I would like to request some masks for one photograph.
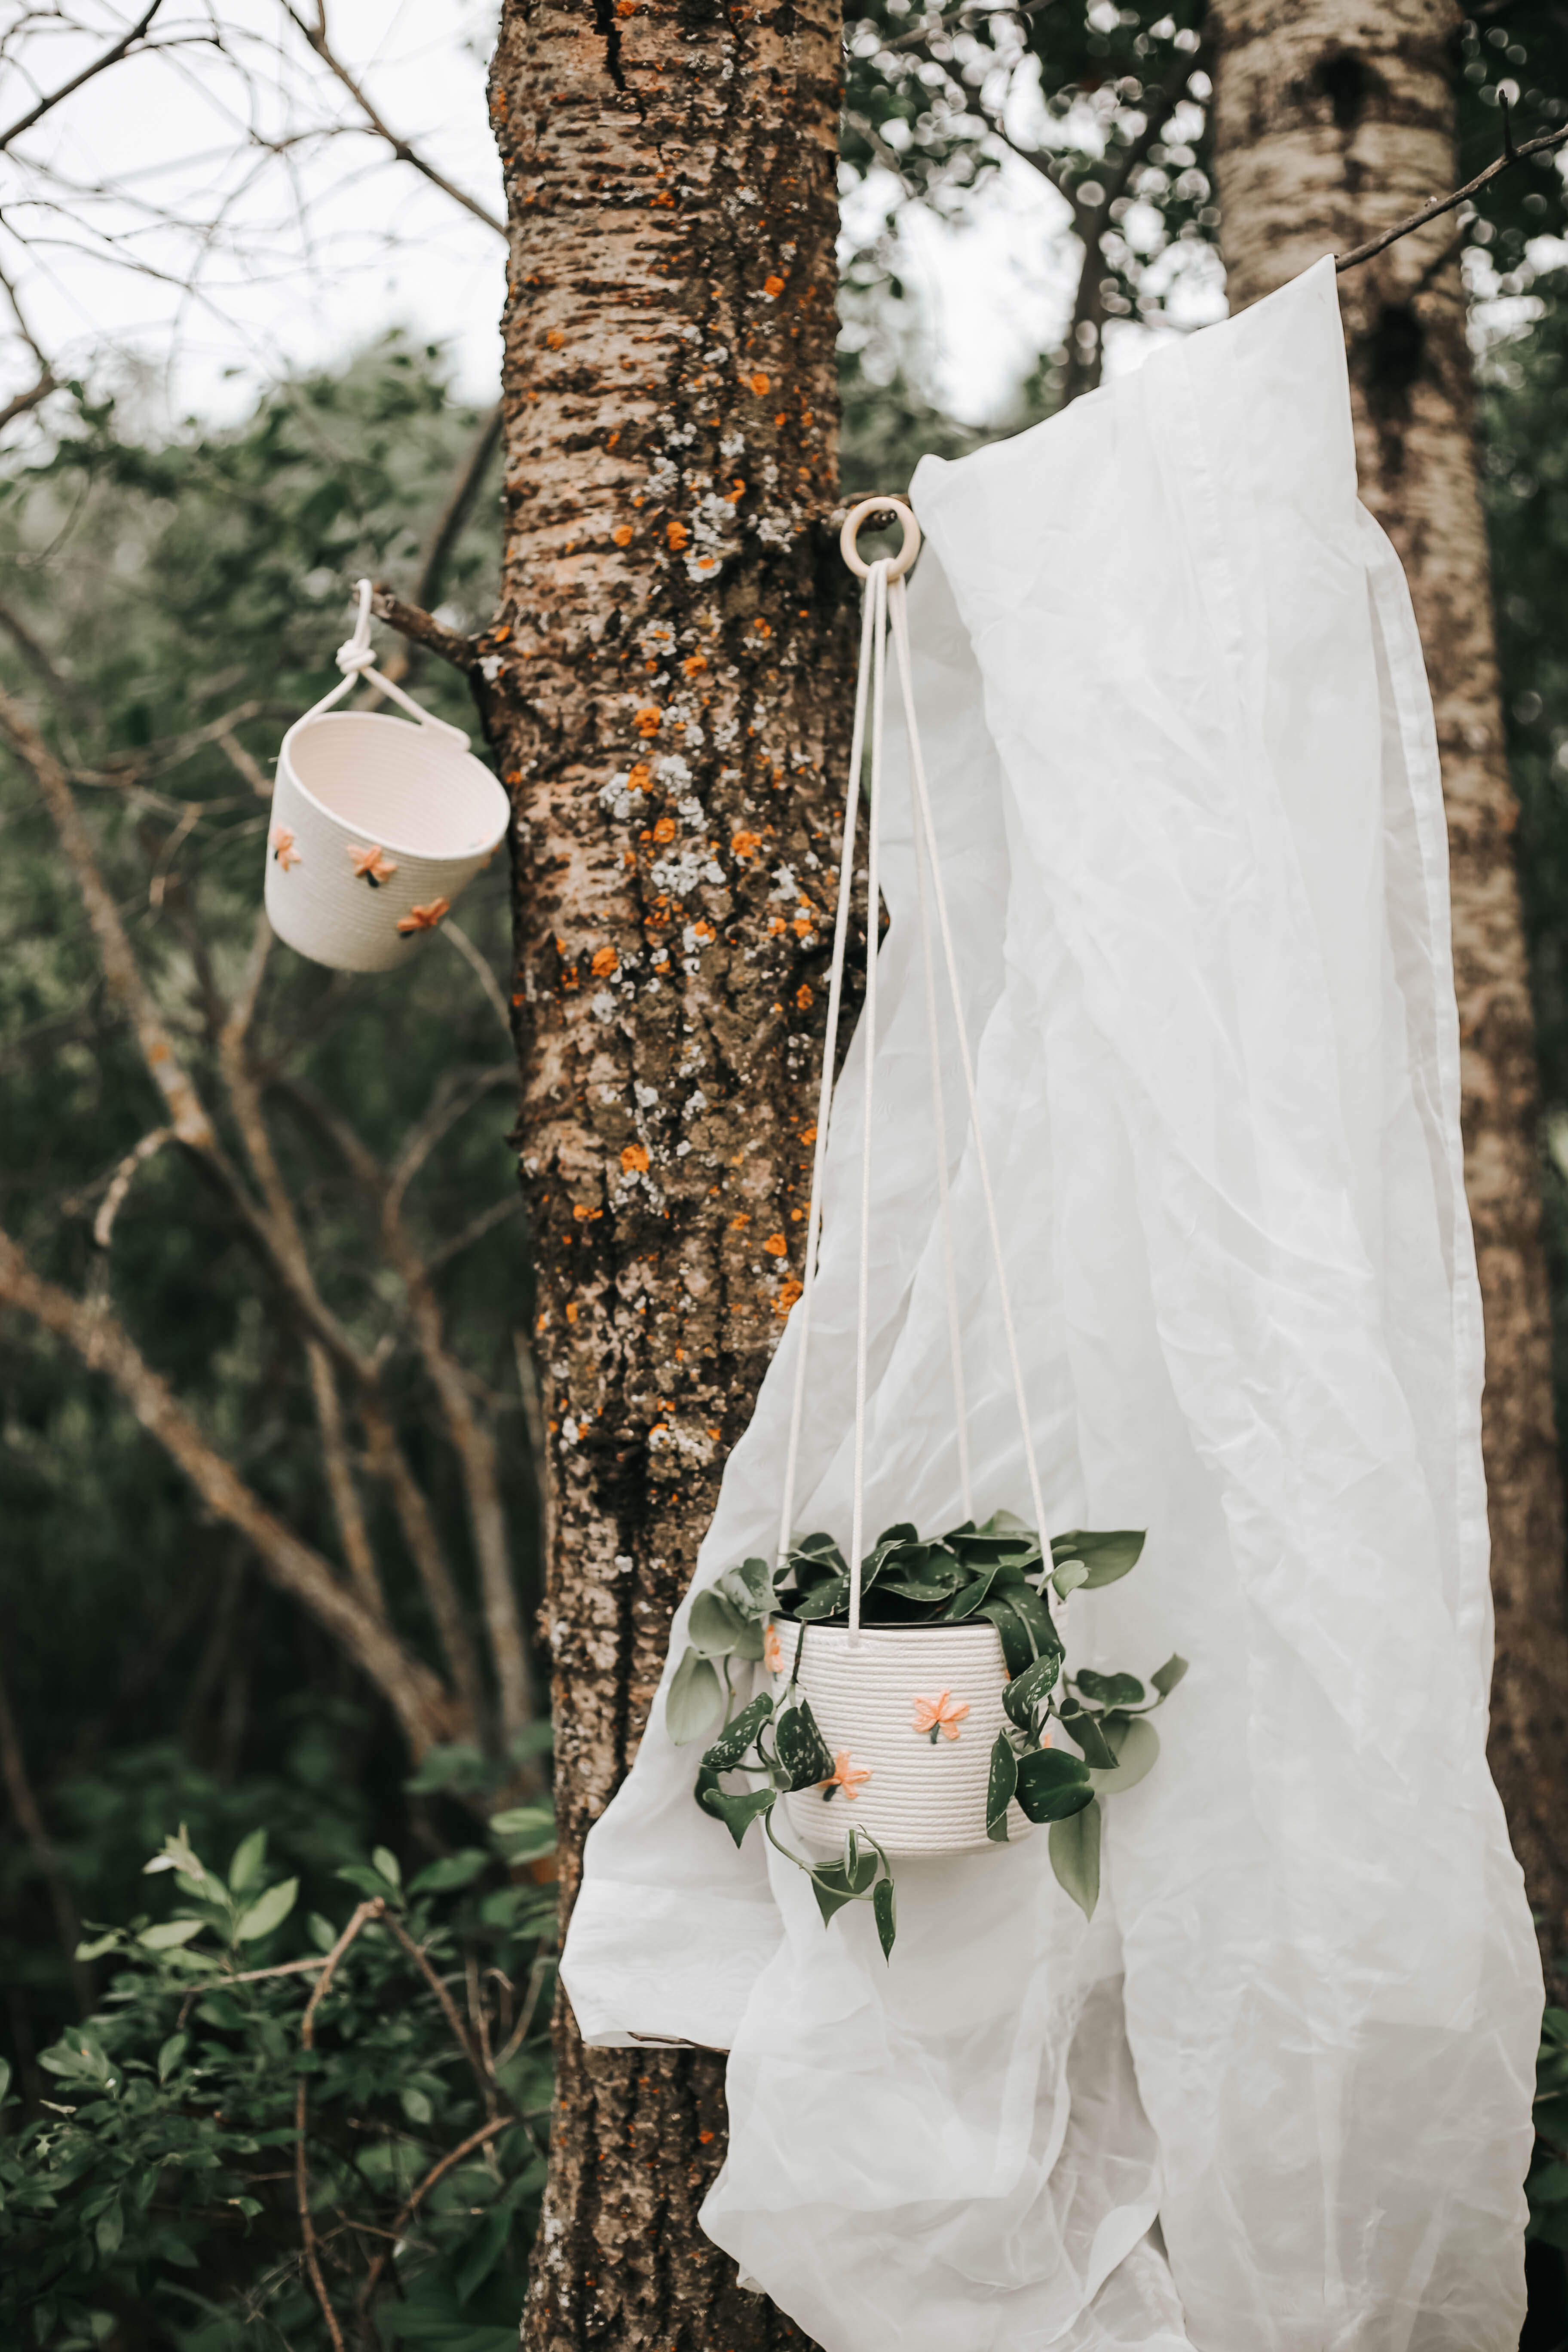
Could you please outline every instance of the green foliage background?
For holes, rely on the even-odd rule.
[[[433,1950],[460,1975],[471,1956],[521,1995],[551,1952],[532,1871],[547,1841],[479,1827],[499,1773],[476,1756],[437,1758],[413,1780],[381,1706],[342,1657],[265,1583],[228,1531],[205,1519],[181,1478],[100,1383],[15,1317],[0,1318],[0,1673],[76,1911],[90,1924],[73,1978],[48,1886],[13,1818],[0,1844],[0,2024],[12,2102],[0,2118],[0,2340],[194,2352],[272,2342],[304,2352],[326,2342],[300,2270],[288,2182],[300,2024],[310,1978],[286,1975],[185,2010],[195,1959],[213,1975],[307,1958],[375,1890],[404,1906],[404,1878]],[[94,825],[110,884],[199,1068],[206,996],[232,985],[258,898],[269,774],[283,726],[334,681],[348,583],[363,571],[412,588],[420,550],[481,421],[449,394],[437,354],[394,337],[340,370],[282,384],[249,417],[171,434],[146,428],[134,384],[112,401],[94,389],[56,400],[46,434],[0,479],[0,682],[43,715]],[[0,1214],[46,1272],[77,1290],[100,1285],[156,1364],[253,1485],[319,1548],[335,1549],[294,1344],[223,1209],[174,1153],[153,1160],[124,1204],[106,1268],[91,1220],[110,1173],[154,1120],[146,1077],[107,1003],[73,886],[29,777],[0,757]],[[1549,166],[1511,175],[1456,235],[1489,309],[1480,425],[1511,760],[1521,800],[1518,856],[1541,1026],[1542,1160],[1557,1321],[1560,1427],[1568,1432],[1568,276],[1533,244],[1568,230],[1563,179]],[[892,158],[915,197],[959,218],[992,169],[996,91],[1038,73],[1061,185],[1089,205],[1108,330],[1160,323],[1181,248],[1213,243],[1203,81],[1136,187],[1158,216],[1151,241],[1130,244],[1125,207],[1092,228],[1092,187],[1133,138],[1145,90],[1173,73],[1202,75],[1202,7],[1047,10],[913,44],[909,0],[881,0],[851,25],[845,164],[852,178]],[[323,2012],[318,2184],[355,2251],[343,2288],[419,2163],[457,2144],[481,2114],[434,2000],[404,1999],[405,1962],[382,1931],[364,1934]],[[507,1052],[491,1003],[438,940],[409,972],[347,982],[279,954],[258,1018],[268,1066],[339,1109],[384,1158],[455,1068],[484,1069]],[[537,1508],[515,1343],[529,1318],[528,1241],[513,1207],[504,1090],[481,1097],[419,1178],[416,1215],[428,1246],[495,1213],[442,1272],[453,1347],[500,1415],[518,1573],[531,1612]],[[543,2099],[537,2035],[516,2054],[520,2122],[494,2159],[453,2175],[414,2239],[407,2301],[377,2321],[384,2337],[494,2352],[511,2336],[539,2179],[530,2117]],[[961,455],[986,436],[942,414],[924,387],[918,310],[885,231],[848,258],[844,296],[845,487],[850,492],[902,488],[917,458]],[[1552,5],[1520,5],[1459,36],[1463,172],[1498,149],[1500,85],[1514,91],[1521,136],[1568,119],[1568,21]],[[348,1188],[316,1149],[302,1114],[281,1143],[332,1302],[365,1340],[393,1328],[395,1303]],[[467,1558],[457,1484],[413,1355],[395,1354],[400,1427],[453,1549]],[[442,589],[458,625],[488,617],[498,565],[497,467],[464,530]],[[171,1915],[143,1867],[181,1824],[211,1875],[182,1874],[181,1907],[205,1923],[188,1946],[139,1939]],[[507,879],[499,866],[469,890],[460,921],[505,986]],[[1550,2245],[1568,2244],[1568,2124],[1539,2161],[1532,2229]],[[238,1937],[256,1832],[266,1831],[258,1885],[299,1881],[298,1898],[264,1935]],[[1018,429],[1060,400],[1068,355],[1044,352],[1000,429]],[[437,666],[417,688],[442,715],[471,726],[461,683]],[[393,1606],[406,1633],[427,1638],[412,1576],[395,1571]],[[1568,2021],[1551,2027],[1543,2084],[1560,2101]]]

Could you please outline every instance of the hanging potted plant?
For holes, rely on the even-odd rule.
[[[678,1746],[707,1738],[693,1795],[742,1843],[752,1824],[810,1879],[826,1923],[848,1902],[869,1901],[884,1953],[891,1956],[896,1928],[892,1855],[936,1855],[1001,1843],[1044,1822],[1056,1877],[1089,1916],[1099,1896],[1100,1798],[1131,1787],[1152,1765],[1160,1747],[1150,1718],[1187,1671],[1174,1655],[1149,1677],[1068,1671],[1054,1602],[1125,1577],[1142,1556],[1142,1533],[1073,1531],[1041,1543],[1045,1509],[935,832],[920,751],[901,582],[921,544],[915,517],[899,500],[868,499],[849,512],[840,538],[847,562],[867,583],[802,1289],[793,1314],[801,1318],[776,1567],[750,1558],[693,1599],[685,1649],[666,1697],[666,1725]],[[886,635],[891,625],[907,725],[932,1087],[932,1108],[961,1488],[970,1507],[961,1317],[955,1277],[931,915],[934,904],[969,1113],[968,1142],[985,1213],[1034,1525],[1003,1512],[927,1538],[910,1522],[892,1526],[862,1555],[868,1380],[868,1303],[879,954],[867,963],[851,1535],[847,1559],[830,1535],[791,1535],[868,712],[870,716],[866,875],[868,906],[877,908]],[[904,526],[900,554],[867,566],[854,544],[862,523],[893,513]],[[769,1686],[740,1703],[732,1666],[763,1668]],[[780,1801],[787,1831],[809,1850],[800,1854],[778,1834]]]
[[[1052,1539],[1048,1564],[1035,1531],[1005,1512],[925,1540],[907,1523],[886,1529],[862,1564],[858,1642],[848,1625],[853,1580],[839,1547],[825,1534],[801,1539],[777,1570],[751,1558],[695,1598],[686,1649],[667,1696],[667,1727],[678,1746],[718,1731],[702,1754],[694,1797],[741,1843],[755,1821],[776,1848],[809,1874],[826,1923],[848,1901],[871,1901],[884,1950],[890,1953],[896,1927],[891,1856],[942,1853],[1003,1843],[1038,1823],[1049,1824],[1050,1864],[1063,1888],[1091,1916],[1099,1891],[1100,1798],[1134,1786],[1159,1756],[1151,1717],[1186,1674],[1186,1661],[1173,1655],[1143,1682],[1130,1673],[1069,1672],[1049,1601],[1117,1581],[1139,1561],[1142,1533],[1076,1531]],[[732,1669],[761,1664],[771,1685],[742,1704]],[[780,1800],[790,1832],[816,1853],[797,1854],[776,1832]]]

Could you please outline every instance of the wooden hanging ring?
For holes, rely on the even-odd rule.
[[[888,562],[889,581],[900,578],[911,568],[921,544],[921,531],[912,510],[900,498],[873,497],[858,501],[847,515],[840,534],[840,549],[847,567],[861,579],[869,577],[870,568],[858,552],[857,541],[860,529],[874,518],[880,523],[898,520],[902,529],[902,542],[898,554]]]

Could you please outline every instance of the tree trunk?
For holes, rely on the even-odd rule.
[[[1474,461],[1472,374],[1454,222],[1445,217],[1341,278],[1362,497],[1392,537],[1406,570],[1432,682],[1448,815],[1456,977],[1461,1024],[1466,1166],[1486,1318],[1484,1427],[1497,1624],[1490,1760],[1551,1957],[1561,1949],[1568,1916],[1568,1858],[1561,1836],[1568,1695],[1561,1488],[1553,1431],[1547,1280],[1540,1236],[1532,1016],[1511,846],[1517,811],[1506,768],[1487,552]],[[1237,308],[1273,289],[1329,249],[1347,250],[1457,184],[1455,141],[1458,10],[1440,0],[1220,0],[1210,15],[1215,58],[1215,150],[1231,299]]]
[[[576,1888],[581,1844],[634,1756],[719,1480],[797,1287],[832,897],[831,803],[841,783],[854,637],[845,579],[823,527],[836,496],[835,260],[839,23],[819,4],[742,8],[734,0],[506,0],[492,77],[492,116],[506,170],[512,262],[505,326],[506,540],[502,612],[483,649],[487,723],[514,801],[516,994],[523,1087],[520,1144],[539,1271],[536,1336],[551,1456],[552,1535],[543,1630],[552,1664],[563,1912]],[[721,2057],[584,2052],[565,2002],[558,2004],[552,2172],[524,2336],[541,2352],[658,2347],[671,2352],[746,2352],[804,2341],[699,2233],[694,2212],[723,2152]]]

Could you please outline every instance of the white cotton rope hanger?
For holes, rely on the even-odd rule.
[[[867,583],[842,844],[801,1298],[796,1309],[801,1320],[777,1553],[782,1565],[791,1538],[820,1229],[822,1181],[834,1086],[859,787],[869,703],[870,765],[868,814],[868,961],[864,1009],[866,1093],[861,1161],[849,1626],[850,1649],[859,1647],[869,1308],[869,1254],[879,887],[879,848],[886,691],[886,643],[890,623],[909,739],[916,823],[914,838],[939,1171],[939,1191],[961,1480],[966,1516],[973,1517],[971,1481],[928,889],[935,902],[1037,1534],[1046,1542],[1044,1507],[994,1200],[980,1121],[973,1066],[964,1024],[955,951],[923,764],[913,693],[903,574],[914,562],[921,538],[913,513],[900,500],[875,498],[859,503],[846,519],[839,541],[847,565]],[[905,535],[898,556],[867,565],[855,546],[859,529],[873,515],[897,515]]]
[[[365,577],[356,583],[359,603],[354,633],[337,651],[334,661],[342,674],[340,682],[304,714],[306,719],[313,719],[330,709],[361,678],[373,672],[375,689],[396,702],[424,727],[453,737],[467,749],[471,740],[464,730],[427,711],[394,680],[380,671],[370,635],[373,583]]]

